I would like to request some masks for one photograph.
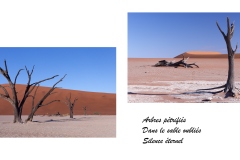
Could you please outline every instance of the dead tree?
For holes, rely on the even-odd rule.
[[[65,104],[69,107],[70,111],[70,118],[73,118],[73,110],[75,103],[78,99],[79,98],[75,98],[72,103],[71,100],[71,94],[70,92],[70,97],[68,98],[67,96],[66,99]]]
[[[10,95],[6,89],[5,86],[0,85],[0,88],[4,91],[4,95],[0,93],[0,98],[2,98],[6,100],[12,105],[14,112],[14,118],[13,122],[16,123],[22,123],[22,117],[21,119],[22,111],[23,107],[26,100],[37,85],[43,82],[54,78],[58,76],[59,75],[56,75],[50,78],[47,78],[43,80],[36,82],[35,82],[31,84],[31,77],[34,70],[34,65],[30,73],[26,66],[24,66],[28,76],[28,80],[24,93],[23,97],[20,101],[17,94],[16,87],[17,78],[20,73],[23,69],[19,69],[19,70],[16,75],[14,81],[12,81],[9,75],[7,65],[6,60],[4,60],[5,68],[5,70],[0,67],[0,73],[5,77],[9,84],[12,94],[12,96],[10,96]]]
[[[58,102],[61,100],[53,100],[47,103],[43,104],[43,103],[48,97],[49,96],[57,92],[53,92],[55,88],[58,88],[55,86],[65,78],[66,75],[64,75],[64,77],[63,77],[52,86],[49,90],[39,101],[35,106],[34,103],[34,102],[36,95],[39,85],[37,87],[34,93],[34,95],[31,95],[32,99],[32,107],[31,112],[28,116],[28,117],[25,121],[26,123],[30,121],[32,121],[33,117],[35,113],[39,108],[50,104],[54,102]]]
[[[225,95],[225,97],[232,96],[230,97],[235,97],[236,95],[235,90],[236,92],[234,77],[234,56],[237,50],[238,46],[238,43],[233,51],[231,44],[231,38],[233,37],[234,29],[234,23],[230,24],[232,25],[230,26],[229,18],[227,16],[227,34],[224,33],[217,22],[216,23],[219,30],[223,36],[224,39],[226,43],[228,54],[228,76],[226,84],[222,85],[222,86],[206,89],[200,89],[197,91],[206,90],[220,89],[222,90],[217,91],[212,93],[218,93],[224,91]]]
[[[186,63],[189,58],[189,56],[186,60],[184,57],[184,56],[183,54],[183,59],[179,61],[175,62],[173,61],[169,62],[165,60],[162,60],[155,64],[154,67],[159,67],[166,66],[178,68],[176,67],[194,68],[191,66],[196,66],[198,68],[200,67],[194,63],[188,64]]]
[[[87,107],[85,105],[83,108],[84,112],[85,117],[86,115]]]

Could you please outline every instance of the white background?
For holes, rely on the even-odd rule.
[[[74,0],[46,0],[36,1],[30,0],[12,1],[10,0],[6,1],[0,0],[0,47],[83,47],[117,47],[117,138],[48,138],[44,139],[40,138],[36,139],[26,138],[0,138],[0,149],[1,157],[28,159],[106,159],[186,159],[184,160],[192,159],[196,160],[209,159],[239,159],[239,152],[240,136],[239,122],[240,104],[235,104],[169,104],[158,103],[154,104],[127,104],[127,12],[236,12],[240,10],[238,3],[230,0],[226,2],[220,2],[203,0],[199,1],[175,0],[162,1],[144,0]],[[148,116],[157,118],[180,117],[186,117],[187,123],[177,125],[181,128],[200,127],[202,131],[200,134],[142,134],[142,127],[147,126],[142,124],[142,120]],[[184,144],[147,144],[143,145],[142,142],[144,137],[152,137],[160,139],[164,139],[168,137],[178,139],[184,138]],[[172,128],[176,126],[172,124],[165,125],[156,124],[151,126],[155,128]]]

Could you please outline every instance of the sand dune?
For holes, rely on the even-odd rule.
[[[87,108],[87,114],[90,115],[98,114],[103,115],[116,115],[116,94],[104,93],[90,92],[73,90],[63,89],[61,89],[57,88],[53,91],[58,93],[53,94],[46,99],[46,103],[51,101],[55,99],[64,100],[65,100],[67,95],[68,97],[71,92],[72,98],[78,97],[78,100],[75,105],[74,110],[74,115],[83,115],[84,113],[83,107],[86,106]],[[39,108],[36,114],[39,115],[55,114],[58,112],[61,114],[68,114],[69,112],[69,108],[62,102],[55,102],[51,104],[40,108]],[[12,107],[9,102],[0,98],[0,115],[12,115],[13,111]],[[23,109],[23,115],[28,115],[30,112],[32,100],[31,98],[28,98]],[[36,101],[36,102],[51,88],[47,87],[39,87],[37,94]],[[22,97],[26,86],[24,85],[16,85],[18,96],[20,99]],[[3,92],[1,88],[0,93],[4,93]],[[6,89],[9,91],[9,88]]]
[[[178,55],[179,56],[173,57],[176,58],[182,58],[182,55],[184,54],[185,57],[196,58],[227,58],[227,54],[221,54],[220,52],[208,51],[189,51]],[[235,54],[235,58],[240,58],[240,54],[238,53],[239,54]]]

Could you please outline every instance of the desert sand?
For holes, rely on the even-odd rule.
[[[173,103],[171,102],[181,103],[192,102],[190,103],[207,102],[240,102],[239,97],[235,98],[224,98],[224,93],[219,93],[214,95],[206,91],[202,92],[196,92],[196,90],[201,89],[208,88],[217,87],[226,83],[228,71],[228,62],[227,58],[223,58],[216,53],[214,57],[210,58],[204,58],[204,54],[198,55],[202,58],[189,58],[188,63],[196,62],[196,64],[201,68],[186,68],[180,67],[176,68],[172,67],[151,67],[159,61],[164,59],[170,61],[177,61],[182,58],[128,58],[128,103],[142,103],[146,102],[150,103],[155,102],[162,102]],[[235,57],[235,77],[236,87],[240,88],[240,59]]]
[[[29,122],[25,124],[18,124],[12,123],[13,116],[0,115],[0,137],[33,137],[31,138],[38,137],[60,137],[64,138],[71,137],[93,137],[91,138],[99,137],[106,137],[104,138],[112,137],[116,137],[116,115],[86,115],[88,116],[78,115],[74,117],[76,118],[70,119],[68,115],[63,117],[59,116],[35,116],[33,122]],[[27,118],[23,115],[23,119]]]
[[[79,97],[78,98],[74,107],[74,115],[83,115],[84,113],[83,107],[87,107],[86,113],[89,115],[116,115],[116,94],[106,93],[90,92],[74,90],[62,89],[57,88],[53,91],[56,92],[56,93],[49,96],[46,100],[44,104],[53,100],[62,100],[59,102],[55,102],[46,106],[41,107],[37,110],[36,115],[50,115],[55,114],[59,112],[61,114],[69,114],[69,109],[65,103],[64,102],[71,92],[72,101],[75,97]],[[13,111],[12,107],[9,102],[0,98],[0,115],[12,115]],[[30,112],[32,103],[32,99],[28,98],[23,109],[23,115],[28,115]],[[38,90],[35,103],[51,88],[48,87],[39,87]],[[25,90],[26,85],[16,85],[16,86],[18,93],[18,97],[20,98],[22,97]],[[0,93],[4,93],[1,88]],[[5,86],[8,85],[7,83]],[[6,89],[9,90],[9,88]]]
[[[19,123],[13,124],[13,109],[9,102],[4,100],[0,97],[0,137],[116,137],[116,94],[104,93],[90,92],[73,90],[61,89],[58,88],[54,90],[55,94],[50,95],[43,104],[45,104],[53,100],[62,100],[59,102],[55,102],[50,104],[46,106],[40,107],[33,118],[33,122],[31,122],[20,124]],[[63,102],[70,93],[71,93],[72,100],[77,97],[79,97],[75,104],[73,111],[73,119],[70,118],[69,113],[69,109],[65,103]],[[28,98],[23,108],[23,113],[22,120],[25,121],[31,109],[32,99]],[[39,87],[38,90],[35,103],[51,88],[48,87]],[[26,85],[16,85],[18,96],[21,99],[23,95]],[[86,116],[83,108],[83,107],[86,107]],[[0,93],[4,93],[1,89]],[[59,116],[55,115],[58,113],[60,114]],[[9,91],[9,87],[6,89]],[[6,86],[6,84],[2,86]]]

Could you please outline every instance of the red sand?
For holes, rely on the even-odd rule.
[[[79,97],[74,107],[74,115],[83,115],[84,113],[83,107],[87,106],[87,112],[85,112],[89,115],[99,114],[100,115],[116,115],[116,94],[105,93],[89,92],[73,90],[61,89],[57,88],[53,91],[58,93],[50,95],[46,100],[44,104],[53,100],[58,99],[64,101],[69,94],[71,93],[73,100],[75,97]],[[61,114],[69,114],[69,109],[64,102],[55,102],[53,103],[42,107],[37,110],[36,115],[48,115],[55,114],[58,112]],[[0,98],[0,115],[13,115],[13,109],[9,102]],[[23,109],[23,115],[28,115],[30,112],[32,100],[31,98],[28,98]],[[39,87],[38,90],[35,104],[49,89],[48,87]],[[25,89],[25,85],[16,85],[18,96],[20,99],[22,97]],[[4,93],[3,92],[1,88],[0,93]],[[9,91],[9,88],[6,89]],[[7,84],[3,85],[6,86]]]
[[[174,58],[182,58],[182,56],[184,53],[184,57],[197,58],[227,58],[227,54],[221,54],[220,52],[208,51],[187,51],[189,52],[185,52],[177,56]],[[240,54],[235,54],[235,58],[240,58]]]

